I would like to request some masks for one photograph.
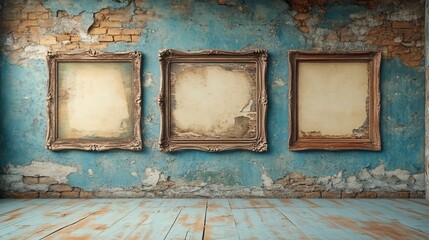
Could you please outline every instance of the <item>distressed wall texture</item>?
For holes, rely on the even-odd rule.
[[[424,48],[425,12],[424,1],[360,0],[255,1],[215,0],[196,1],[184,0],[171,1],[139,0],[56,1],[52,0],[5,0],[0,3],[0,168],[0,184],[3,196],[16,197],[228,197],[321,197],[329,198],[366,197],[423,197],[425,189],[424,139],[425,119],[425,81]],[[167,48],[186,50],[218,49],[233,50],[260,48],[267,49],[269,53],[267,84],[269,103],[267,127],[269,151],[265,153],[238,151],[215,153],[188,151],[162,153],[157,150],[160,118],[156,100],[160,83],[158,50]],[[143,51],[143,111],[142,122],[144,150],[137,152],[120,151],[94,152],[73,151],[53,152],[43,149],[47,118],[45,111],[47,80],[46,51],[82,52],[91,49],[102,51]],[[377,50],[383,53],[381,76],[382,109],[381,116],[382,152],[353,151],[332,152],[320,151],[291,152],[287,150],[288,133],[288,49],[349,50]]]

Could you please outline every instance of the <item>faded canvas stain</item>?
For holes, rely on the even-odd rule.
[[[299,133],[301,137],[364,137],[368,135],[368,112],[367,108],[368,84],[368,67],[367,63],[332,63],[310,62],[302,62],[299,69],[298,102]]]
[[[172,127],[172,136],[180,138],[243,138],[254,137],[256,132],[256,106],[253,100],[255,96],[255,86],[254,76],[255,68],[254,64],[215,64],[174,64],[172,70]]]
[[[90,65],[83,63],[59,63],[59,84],[58,88],[59,94],[58,122],[59,138],[64,139],[82,138],[90,139],[100,137],[106,138],[113,137],[129,137],[132,132],[132,127],[130,123],[131,100],[129,96],[131,95],[131,63],[91,63]]]

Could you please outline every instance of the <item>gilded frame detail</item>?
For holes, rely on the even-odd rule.
[[[142,149],[141,126],[141,65],[142,53],[137,51],[129,52],[117,52],[113,53],[90,50],[82,53],[47,52],[47,61],[49,74],[47,98],[47,112],[48,118],[46,144],[46,149],[54,151],[59,150],[72,150],[70,149],[93,151],[101,151],[114,149],[131,150],[136,151]],[[82,109],[85,109],[86,113],[80,113],[79,120],[73,120]],[[88,121],[97,126],[84,126]],[[121,110],[121,117],[114,116]],[[113,130],[107,132],[106,128],[110,126]],[[109,125],[104,125],[102,121],[108,121]],[[123,119],[119,128],[117,122]],[[109,95],[111,93],[116,93],[117,90],[121,93]],[[90,116],[84,115],[91,112]],[[112,123],[112,118],[117,121]],[[109,73],[115,73],[114,77]]]
[[[289,91],[289,149],[293,151],[308,150],[364,150],[381,151],[380,122],[380,75],[381,53],[368,51],[304,51],[290,50],[289,55],[289,68],[290,72]],[[350,112],[361,112],[358,124],[348,130],[348,134],[328,134],[320,129],[336,129],[331,132],[339,132],[336,122],[349,124],[348,120],[354,120]],[[366,81],[364,85],[349,82],[355,79],[361,79],[358,81]],[[331,115],[320,121],[316,120],[326,112]],[[349,102],[357,102],[350,106],[344,105]],[[330,68],[335,70],[326,70],[326,74],[319,72]],[[323,101],[325,97],[335,99]],[[360,105],[359,109],[354,109],[354,105]],[[310,116],[309,121],[305,120],[305,116]],[[349,69],[357,69],[355,74]],[[318,84],[323,87],[313,87]],[[361,89],[358,94],[355,89]],[[321,126],[326,123],[331,126]],[[322,105],[316,108],[317,103]],[[322,104],[331,101],[330,104]],[[358,96],[357,99],[351,96]]]
[[[267,50],[231,51],[214,50],[192,51],[187,52],[170,49],[166,49],[159,52],[159,57],[161,72],[161,83],[158,101],[161,115],[159,150],[165,152],[171,152],[184,149],[189,149],[200,150],[210,152],[216,152],[235,149],[247,150],[257,152],[267,151],[266,131],[265,127],[267,107],[268,102],[265,84],[265,77],[267,65]],[[199,73],[215,69],[228,70],[227,74],[241,71],[238,66],[248,66],[252,69],[251,76],[246,81],[252,85],[254,90],[249,90],[253,96],[251,100],[254,111],[252,121],[252,126],[253,132],[251,136],[239,137],[226,137],[220,136],[212,137],[208,137],[204,134],[197,137],[194,135],[179,136],[183,132],[176,134],[179,122],[176,117],[178,110],[176,110],[180,92],[177,83],[174,79],[179,74],[177,70],[178,66],[185,70],[179,73],[187,74],[193,69]],[[211,79],[216,78],[216,73],[208,76]],[[192,95],[200,92],[197,90],[186,95]],[[199,101],[194,101],[195,105],[199,105]],[[234,104],[233,99],[230,104]],[[245,88],[243,86],[237,88]]]

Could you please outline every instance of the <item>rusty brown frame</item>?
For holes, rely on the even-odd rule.
[[[131,150],[136,151],[142,149],[141,126],[141,63],[142,56],[141,52],[136,51],[130,52],[117,52],[113,53],[90,50],[82,53],[72,53],[48,52],[47,59],[49,75],[47,99],[47,110],[48,118],[46,144],[46,149],[51,150],[67,150],[71,149],[95,151],[101,151],[115,149]],[[81,62],[90,64],[103,62],[116,63],[128,62],[132,64],[132,71],[131,78],[132,90],[131,97],[133,106],[131,120],[132,118],[132,134],[130,138],[124,139],[98,139],[94,140],[82,139],[58,139],[58,63],[62,62]]]
[[[305,51],[291,50],[289,53],[289,68],[290,72],[289,91],[289,149],[293,151],[308,150],[364,150],[381,151],[380,122],[380,75],[381,53],[369,51]],[[298,126],[299,122],[298,115],[298,87],[299,81],[298,70],[300,62],[340,62],[365,62],[369,65],[368,69],[369,83],[368,95],[369,99],[368,107],[369,127],[369,138],[298,138]]]
[[[265,84],[265,77],[267,66],[267,57],[268,55],[266,50],[229,51],[215,50],[191,51],[186,52],[171,49],[159,50],[159,57],[161,72],[161,84],[158,102],[161,115],[159,150],[165,152],[170,152],[185,149],[189,149],[200,150],[210,152],[215,152],[236,149],[240,149],[258,152],[267,151],[266,129],[265,129],[267,106],[268,101]],[[170,133],[171,125],[171,93],[170,68],[172,63],[256,63],[256,110],[257,114],[256,137],[252,138],[229,139],[174,139]]]

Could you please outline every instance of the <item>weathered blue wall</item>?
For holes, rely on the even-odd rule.
[[[105,51],[143,51],[143,67],[142,78],[145,84],[143,91],[143,112],[142,123],[144,148],[141,152],[119,151],[93,152],[73,151],[52,152],[44,148],[47,119],[45,107],[48,75],[45,59],[25,57],[19,61],[10,60],[11,51],[3,51],[0,55],[0,105],[1,109],[0,128],[0,164],[6,176],[15,167],[30,165],[33,160],[73,166],[79,169],[68,176],[68,185],[91,191],[106,187],[124,187],[140,186],[147,177],[146,169],[157,170],[166,177],[170,176],[172,181],[185,185],[190,182],[229,186],[260,187],[267,178],[274,181],[292,173],[315,177],[332,176],[344,170],[344,178],[356,175],[364,169],[372,169],[383,164],[387,171],[399,169],[417,175],[424,172],[424,135],[425,77],[422,60],[420,67],[409,67],[398,57],[383,57],[381,76],[382,111],[381,120],[382,152],[342,151],[338,152],[316,151],[292,152],[288,150],[288,50],[295,49],[377,50],[384,50],[360,40],[345,42],[325,40],[326,34],[336,34],[337,30],[356,21],[351,15],[369,15],[368,9],[345,1],[341,3],[327,3],[323,11],[316,5],[309,14],[308,26],[311,33],[303,33],[296,25],[294,17],[295,13],[285,1],[238,1],[236,6],[219,5],[216,1],[174,1],[180,3],[182,8],[173,8],[170,1],[153,0],[144,2],[144,8],[154,12],[155,16],[148,20],[137,43],[109,43]],[[160,74],[157,52],[165,48],[188,50],[214,49],[235,50],[261,48],[269,50],[267,81],[269,104],[267,125],[268,137],[268,153],[237,151],[210,153],[195,151],[185,151],[170,153],[160,153],[157,148],[160,124],[160,116],[157,104]],[[128,2],[120,3],[113,1],[63,1],[45,0],[42,5],[51,11],[54,19],[58,10],[65,10],[71,15],[81,14],[84,27],[91,24],[93,14],[106,7],[119,8],[127,6]],[[3,34],[1,40],[4,47],[7,36]],[[391,12],[407,7],[402,5]]]

